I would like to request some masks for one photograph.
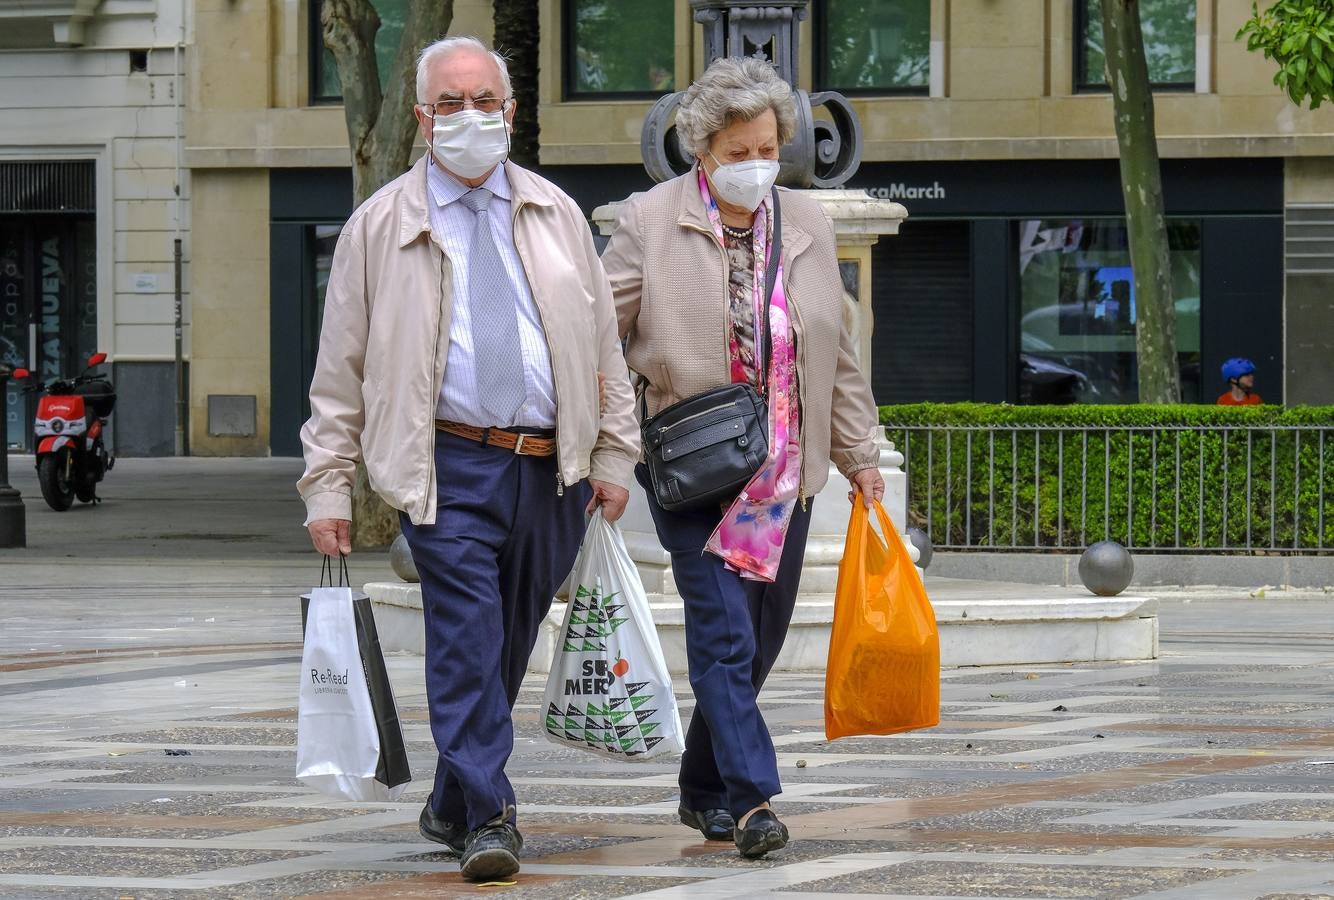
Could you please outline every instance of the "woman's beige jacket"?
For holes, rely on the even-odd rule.
[[[667,405],[729,382],[727,291],[727,267],[724,249],[715,236],[693,171],[629,199],[601,260],[611,284],[629,368],[647,380],[646,400],[650,416]],[[844,327],[842,286],[832,225],[817,201],[807,194],[781,189],[783,281],[795,331],[802,427],[804,493],[812,496],[826,484],[830,459],[845,476],[878,465],[877,412],[869,386],[854,357],[853,339]]]

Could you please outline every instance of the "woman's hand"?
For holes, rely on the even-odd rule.
[[[871,467],[853,473],[850,479],[854,486],[854,490],[849,492],[848,498],[850,503],[855,502],[856,493],[861,494],[868,509],[873,506],[873,501],[880,501],[884,496],[885,485],[878,468]]]

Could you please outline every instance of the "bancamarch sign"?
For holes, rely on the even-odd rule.
[[[923,199],[942,200],[946,198],[946,188],[937,181],[928,186],[922,185],[911,185],[901,182],[896,182],[880,186],[866,188],[867,194],[874,198],[892,200],[910,200]]]

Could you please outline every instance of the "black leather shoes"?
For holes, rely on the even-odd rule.
[[[707,840],[716,841],[732,840],[736,822],[727,809],[691,810],[682,806],[678,810],[679,819],[683,824],[700,831]]]
[[[467,835],[466,825],[449,823],[441,820],[433,810],[428,800],[419,818],[419,833],[428,840],[446,845],[448,849],[457,855],[462,855]]]
[[[738,827],[734,832],[734,841],[741,856],[748,859],[758,859],[770,852],[783,848],[788,842],[789,834],[787,829],[770,809],[762,809],[753,813],[747,821],[744,829]]]
[[[499,817],[475,829],[467,835],[461,861],[461,870],[464,877],[472,881],[490,881],[506,878],[518,872],[520,867],[519,858],[523,842],[518,830],[503,817]]]

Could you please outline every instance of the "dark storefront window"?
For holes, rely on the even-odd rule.
[[[575,99],[654,97],[675,90],[674,71],[675,36],[673,0],[637,0],[633,4],[620,0],[568,0],[564,4],[565,30],[564,63],[565,97]]]
[[[1135,339],[1138,316],[1125,222],[1121,219],[1055,220],[1030,219],[1017,221],[1020,283],[1019,402],[1024,403],[1134,403],[1138,401],[1137,362]],[[1176,336],[1184,402],[1200,401],[1200,342],[1201,222],[1197,219],[1169,219],[1168,230],[1172,267],[1172,293],[1176,316]]]
[[[343,222],[351,215],[353,195],[351,172],[347,169],[274,169],[270,174],[270,299],[270,451],[276,456],[300,456],[299,428],[309,415],[309,387],[313,375],[334,253]]]
[[[1141,0],[1140,9],[1144,48],[1151,82],[1156,89],[1193,90],[1195,79],[1196,0]],[[1077,90],[1107,90],[1101,6],[1100,0],[1076,0],[1076,50],[1075,81]]]
[[[973,323],[974,311],[971,225],[968,221],[909,220],[896,235],[883,237],[873,248],[872,301],[876,316],[872,336],[870,378],[876,403],[957,402],[974,400]],[[1003,306],[1003,295],[996,298]]]
[[[310,7],[311,22],[310,39],[312,65],[310,94],[312,103],[339,103],[342,98],[342,88],[333,54],[324,46],[320,20],[320,1],[312,0]],[[375,50],[382,90],[393,73],[401,41],[409,0],[372,0],[372,5],[380,17],[381,25],[375,37]]]
[[[903,0],[891,3],[884,0],[827,0],[815,6],[815,29],[817,80],[820,88],[853,93],[927,93],[929,83],[930,0]]]
[[[44,381],[80,373],[88,356],[97,351],[97,289],[94,220],[90,217],[33,217],[11,218],[0,222],[0,296],[3,300],[3,316],[0,320],[0,362],[12,368],[28,367]],[[9,381],[5,405],[10,445],[27,450],[31,435],[32,397],[22,395],[17,384]],[[31,355],[35,325],[36,357]]]
[[[319,333],[321,327],[329,277],[335,248],[342,225],[311,225],[308,231],[308,238],[310,278],[313,296],[306,298],[306,304],[313,312],[309,324],[313,339],[310,346],[317,346]],[[312,372],[314,359],[311,363]]]

